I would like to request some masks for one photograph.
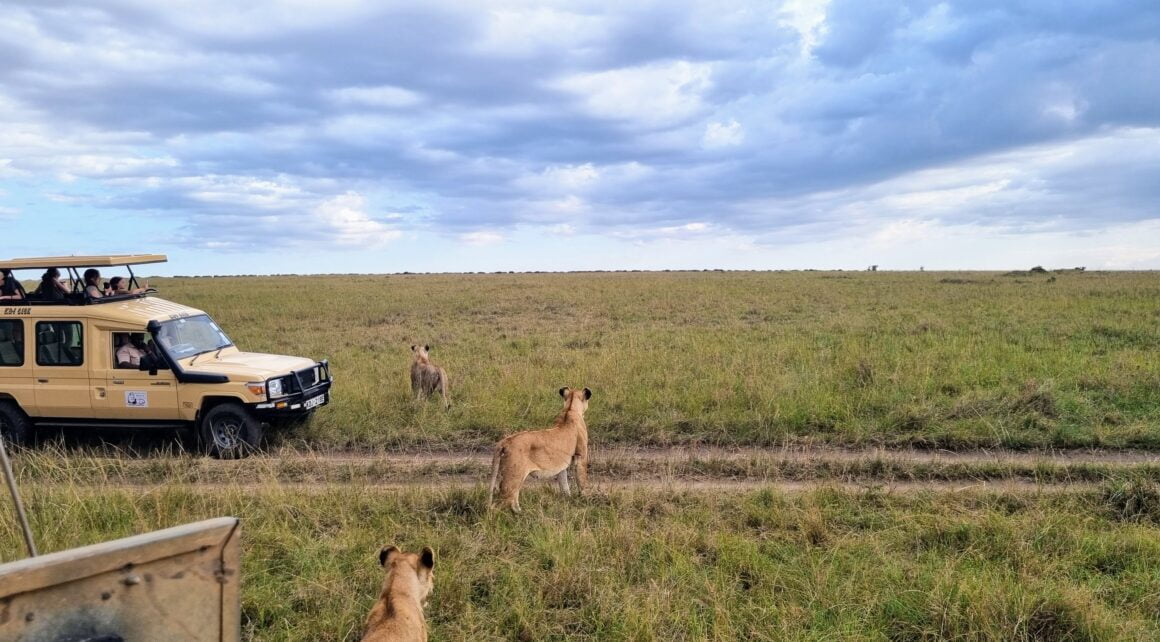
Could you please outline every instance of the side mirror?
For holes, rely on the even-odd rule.
[[[144,371],[148,371],[150,375],[155,376],[157,375],[160,369],[168,369],[168,366],[162,360],[150,355],[146,355],[141,358],[139,366],[139,370]]]

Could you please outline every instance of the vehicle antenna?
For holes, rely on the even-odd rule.
[[[5,446],[3,436],[0,434],[0,467],[2,467],[6,482],[12,496],[16,512],[17,518],[20,523],[25,541],[30,557],[34,557],[38,554],[25,511],[16,486],[15,480]]]

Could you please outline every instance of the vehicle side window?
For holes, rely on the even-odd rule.
[[[24,343],[23,320],[0,320],[0,366],[24,366]]]
[[[79,366],[83,364],[83,328],[81,322],[71,321],[55,321],[53,322],[37,322],[36,327],[36,361],[39,366]]]

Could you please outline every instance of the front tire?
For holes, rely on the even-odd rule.
[[[207,412],[201,422],[200,437],[207,454],[220,459],[237,459],[242,458],[257,450],[261,442],[262,436],[261,424],[240,403],[228,402],[216,406]]]

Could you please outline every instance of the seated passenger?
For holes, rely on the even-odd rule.
[[[40,283],[35,292],[38,297],[45,300],[63,300],[69,292],[69,288],[60,281],[60,271],[56,268],[49,268],[42,277]]]
[[[0,300],[19,300],[24,298],[24,292],[18,281],[12,275],[11,270],[7,269],[0,269],[0,278],[3,278],[0,282]]]
[[[117,333],[114,337],[120,339],[121,343],[116,352],[116,363],[118,368],[130,368],[135,369],[139,368],[142,360],[148,353],[143,348],[143,334],[139,333],[128,334],[122,333]]]
[[[85,284],[85,294],[89,297],[95,299],[102,298],[110,292],[106,289],[104,289],[100,286],[101,278],[99,270],[94,268],[90,268],[85,271],[83,276]]]
[[[137,294],[145,292],[148,288],[148,281],[145,282],[144,287],[136,288],[128,290],[129,281],[122,276],[116,276],[111,278],[109,282],[110,288],[109,294],[114,295]]]

